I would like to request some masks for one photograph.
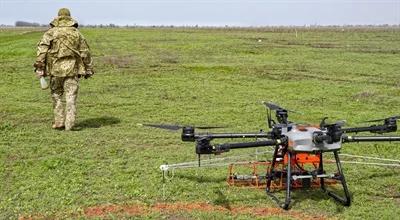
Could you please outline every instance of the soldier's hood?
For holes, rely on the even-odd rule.
[[[78,22],[73,19],[69,16],[59,16],[55,18],[54,18],[52,22],[50,22],[50,26],[53,27],[78,27]]]

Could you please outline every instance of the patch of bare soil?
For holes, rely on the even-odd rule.
[[[85,216],[90,217],[100,217],[105,216],[109,214],[125,214],[135,216],[139,215],[144,215],[149,213],[149,208],[143,205],[134,204],[132,205],[102,205],[98,206],[90,207],[84,210],[84,212]]]
[[[150,206],[138,204],[126,205],[103,205],[90,207],[85,209],[84,212],[85,217],[94,218],[100,218],[105,217],[110,214],[128,216],[144,216],[148,214],[157,212],[175,216],[181,212],[185,212],[189,213],[194,211],[207,212],[223,212],[233,216],[246,214],[255,216],[256,217],[262,217],[277,216],[295,219],[327,219],[323,215],[313,216],[296,211],[286,211],[279,208],[263,207],[241,206],[232,206],[228,209],[222,206],[205,203],[179,203],[157,203]]]
[[[101,63],[103,63],[108,66],[112,66],[118,68],[128,68],[133,64],[135,60],[133,56],[133,55],[118,56],[116,55],[109,55],[111,56],[106,56],[99,58]]]

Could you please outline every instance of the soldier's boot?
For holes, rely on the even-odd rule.
[[[72,110],[72,107],[69,108],[69,110],[67,106],[67,110],[65,124],[65,129],[66,131],[70,131],[72,128],[73,130],[74,124],[75,126],[76,111]]]
[[[76,115],[77,110],[76,109],[76,104],[78,89],[78,81],[77,77],[70,77],[72,78],[67,78],[64,85],[66,100],[66,107],[65,126],[65,130],[69,131],[69,130],[73,129],[74,125],[75,125]]]
[[[52,126],[53,129],[61,130],[65,129],[65,126],[63,124],[59,123],[53,123]]]
[[[53,106],[54,118],[54,122],[52,126],[53,129],[63,129],[64,127],[64,112],[62,100],[62,95],[61,95],[54,93],[52,94]]]

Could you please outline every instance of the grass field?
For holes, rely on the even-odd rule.
[[[139,123],[171,123],[205,125],[224,125],[228,128],[216,130],[220,132],[243,131],[256,131],[266,128],[265,120],[266,112],[260,101],[270,100],[290,109],[298,110],[305,114],[291,114],[292,121],[317,123],[326,115],[332,120],[346,119],[348,125],[360,125],[360,121],[400,114],[400,29],[297,29],[227,29],[137,28],[133,29],[82,29],[93,51],[96,73],[94,77],[80,82],[78,126],[80,131],[67,132],[51,130],[52,112],[49,91],[42,91],[32,69],[36,51],[36,44],[43,34],[43,30],[27,29],[2,29],[0,35],[0,219],[32,218],[103,218],[226,219],[235,218],[244,219],[257,216],[247,212],[230,212],[227,207],[277,208],[276,204],[261,190],[228,187],[225,182],[227,168],[219,168],[176,171],[174,179],[163,184],[159,167],[163,163],[175,163],[195,160],[194,145],[181,142],[179,133],[138,126]],[[352,207],[342,207],[318,190],[298,191],[293,192],[294,204],[290,212],[272,212],[257,217],[264,218],[397,219],[400,215],[400,169],[390,168],[344,164],[344,169],[353,200]],[[394,158],[400,158],[400,143],[355,143],[344,145],[342,153]],[[89,216],[87,212],[95,207],[114,206],[135,206],[149,211],[138,214],[121,211]],[[168,212],[153,208],[159,204],[207,204],[209,209],[182,209]],[[254,149],[231,152],[224,156],[254,152]],[[221,211],[212,206],[226,209]]]

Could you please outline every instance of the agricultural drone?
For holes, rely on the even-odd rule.
[[[394,116],[383,119],[367,121],[368,122],[380,122],[380,124],[363,127],[344,127],[344,121],[340,121],[333,123],[327,123],[327,118],[322,119],[321,123],[317,125],[299,124],[288,120],[288,114],[293,111],[283,108],[271,102],[262,102],[267,108],[267,123],[270,131],[266,132],[262,131],[253,133],[196,133],[194,127],[190,126],[183,127],[181,137],[182,141],[187,142],[195,142],[195,151],[199,158],[199,167],[200,165],[200,155],[206,154],[220,154],[234,149],[263,147],[270,146],[274,147],[272,160],[268,162],[269,165],[264,176],[266,183],[266,193],[284,209],[288,210],[291,202],[291,192],[293,188],[305,188],[313,186],[321,187],[322,191],[344,206],[350,206],[351,202],[351,198],[343,172],[339,154],[342,144],[353,142],[383,142],[400,141],[400,136],[384,136],[383,133],[394,132],[397,130],[397,121],[400,116]],[[324,169],[325,160],[322,154],[332,152],[335,160],[330,161],[336,164],[337,172],[329,173]],[[213,144],[211,142],[217,139],[241,139],[251,138],[256,140],[249,142],[244,142]],[[342,184],[343,193],[338,194],[326,187],[333,182]],[[276,196],[273,189],[285,189],[285,194],[284,202]],[[353,136],[349,134],[360,132],[370,132],[380,135],[362,136]],[[232,181],[241,179],[236,176],[230,176]],[[274,111],[275,119],[271,116]]]

